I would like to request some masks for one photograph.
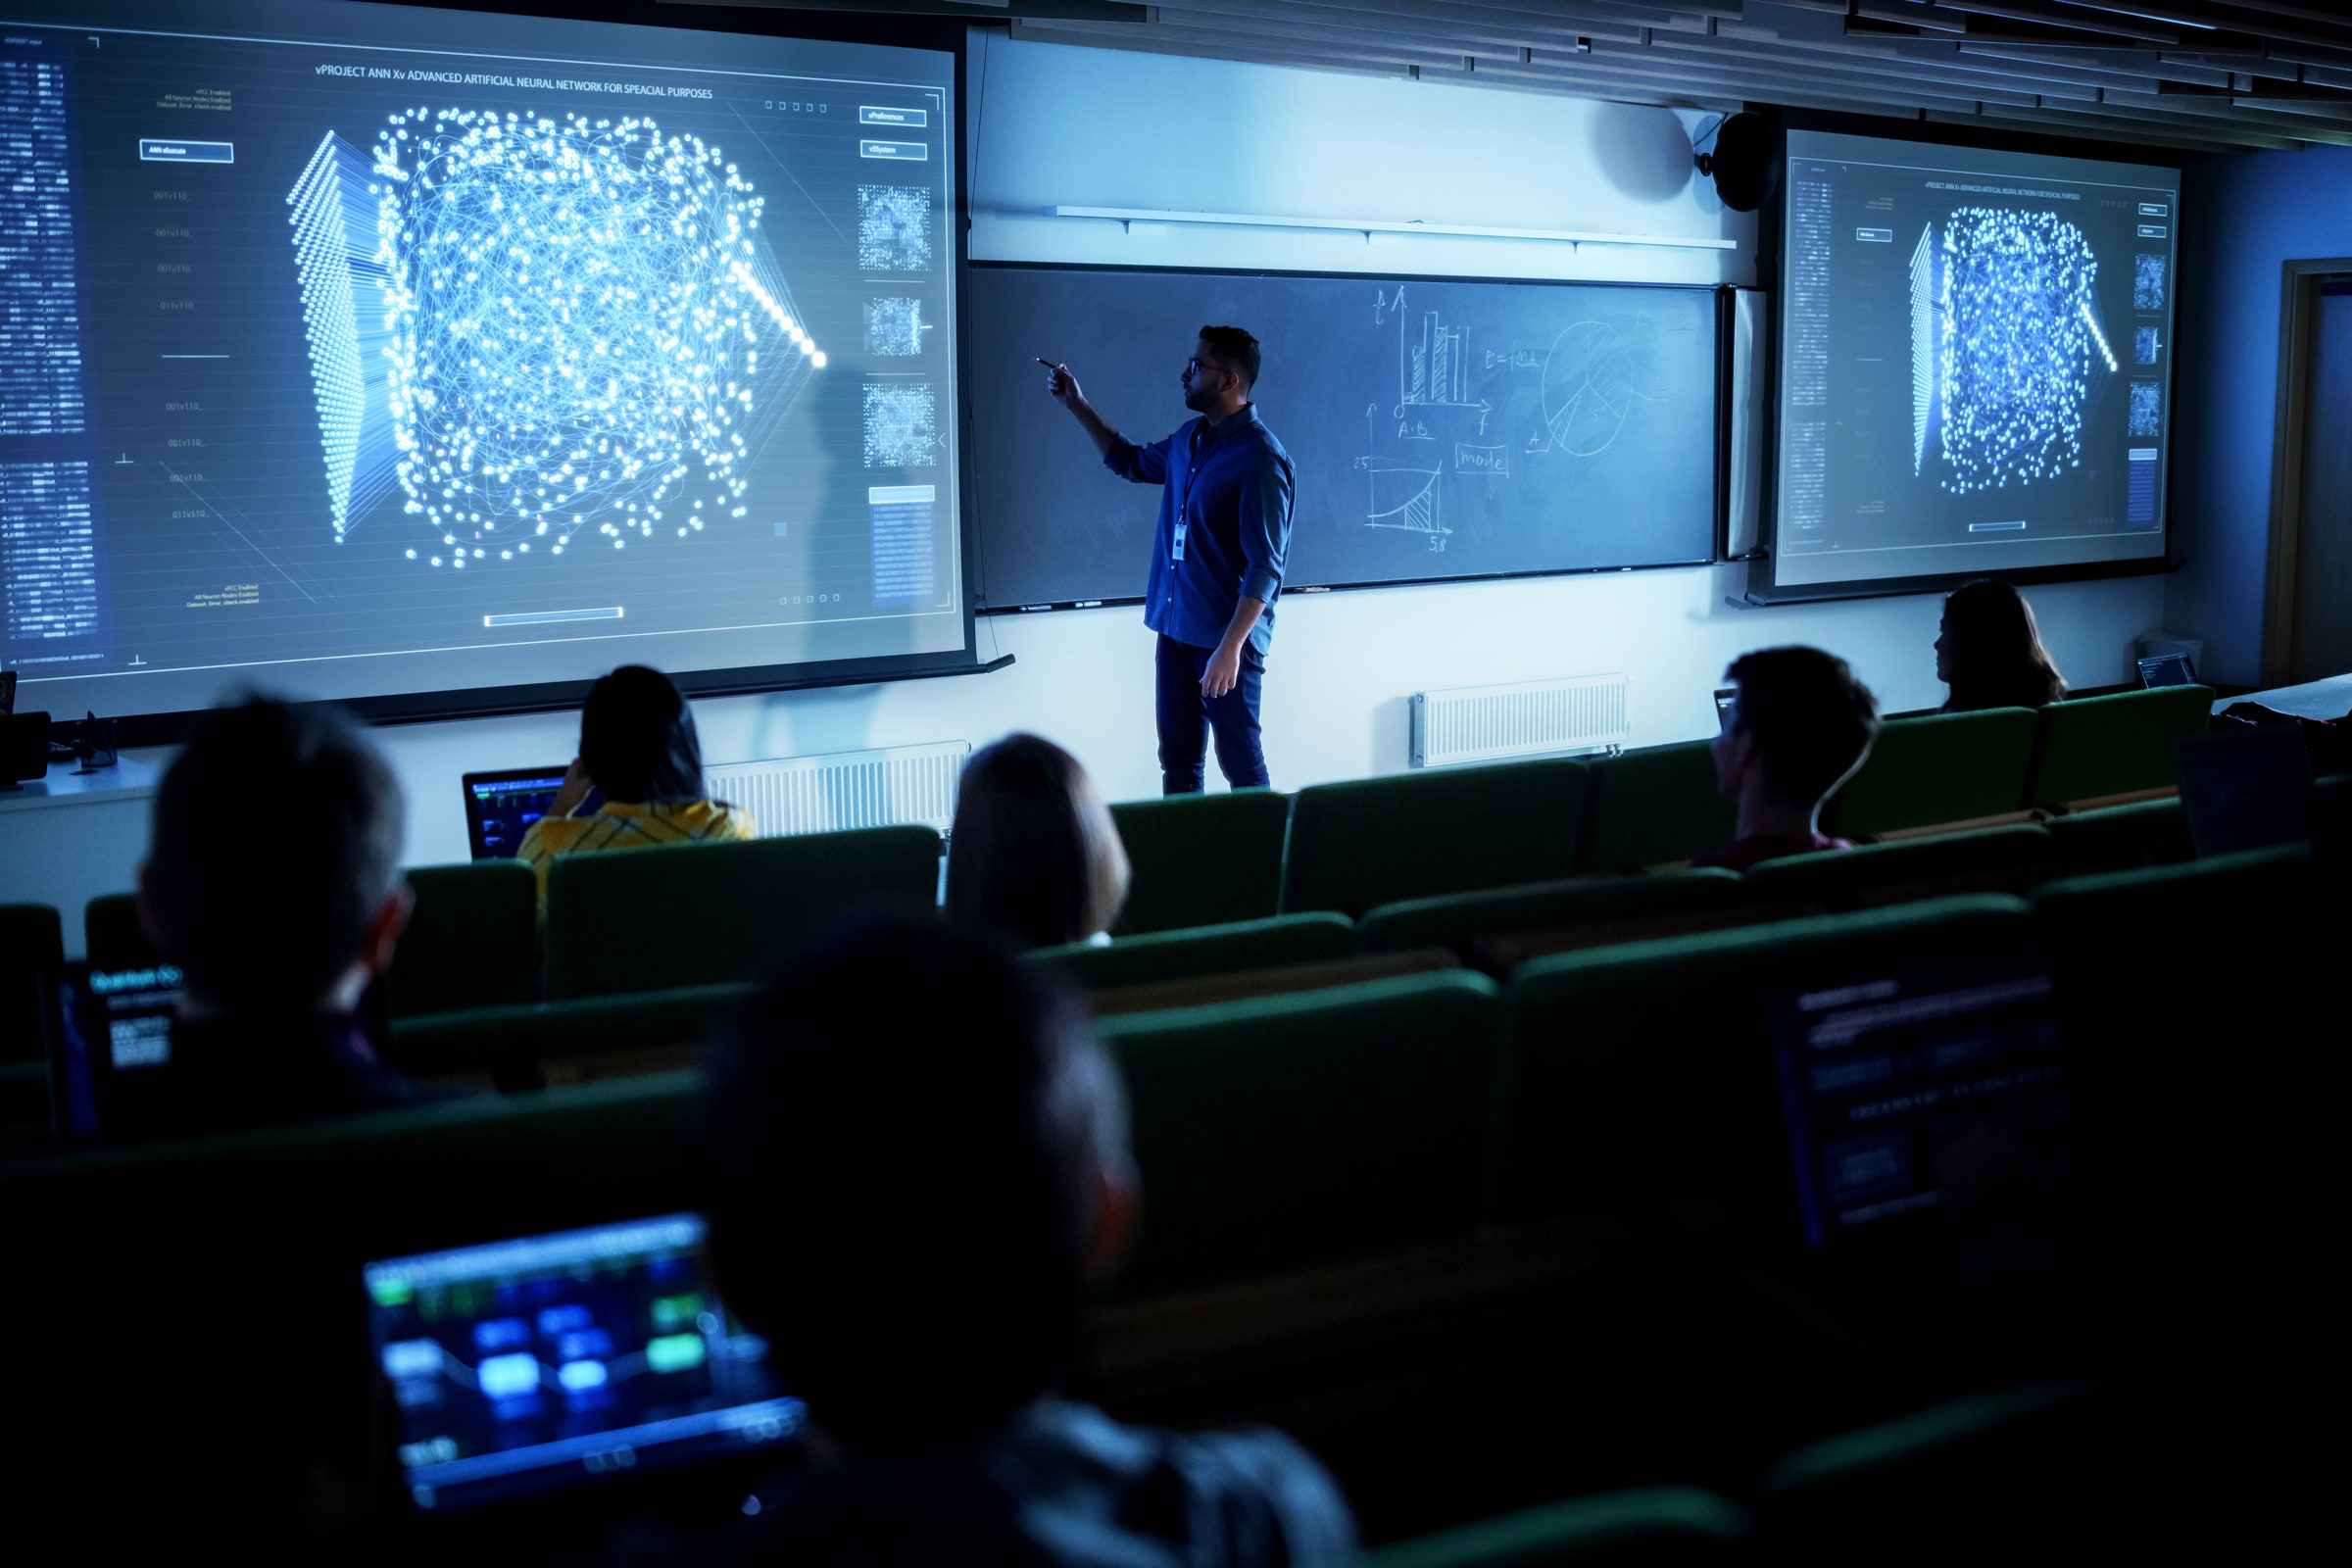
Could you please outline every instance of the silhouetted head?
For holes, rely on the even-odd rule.
[[[1970,582],[1946,597],[1936,648],[1936,676],[1950,687],[1945,711],[1963,711],[2002,706],[2039,707],[2065,698],[2067,686],[2042,643],[2032,608],[2013,586],[2001,580],[1986,578]]]
[[[1787,646],[1754,651],[1734,662],[1725,673],[1738,692],[1713,747],[1720,788],[1727,797],[1738,799],[1752,771],[1760,770],[1764,786],[1774,798],[1794,806],[1816,807],[1863,761],[1880,726],[1876,700],[1843,661],[1811,646]]]
[[[1078,1008],[1042,971],[983,939],[930,920],[869,919],[832,932],[799,951],[717,1046],[706,1103],[706,1198],[717,1284],[730,1308],[768,1339],[776,1370],[827,1431],[858,1448],[906,1450],[965,1443],[983,1435],[1056,1384],[1075,1354],[1085,1296],[1122,1257],[1137,1204],[1120,1084]]]
[[[666,675],[644,665],[625,665],[614,669],[593,685],[583,708],[579,756],[590,777],[607,799],[631,804],[683,803],[706,798],[698,734],[688,702]]]
[[[1256,337],[1237,326],[1203,325],[1193,356],[1180,377],[1187,407],[1197,413],[1222,413],[1248,402],[1261,367],[1261,349]]]
[[[1126,897],[1130,870],[1115,827],[1090,777],[1072,755],[1041,737],[1016,732],[973,755],[962,773],[949,852],[945,902],[951,914],[1026,946],[1049,946],[1088,939],[1109,928]]]
[[[402,798],[391,769],[347,719],[331,709],[256,697],[208,714],[167,773],[155,798],[151,850],[140,875],[141,909],[152,940],[181,968],[189,997],[236,1011],[299,1011],[351,1004],[358,989],[345,983],[357,966],[380,971],[407,912],[407,892],[398,870],[403,834]]]

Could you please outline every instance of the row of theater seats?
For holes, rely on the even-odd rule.
[[[1724,844],[1733,831],[1704,742],[1638,750],[1596,761],[1550,760],[1402,775],[1310,787],[1294,795],[1256,792],[1124,804],[1111,808],[1135,872],[1122,936],[1325,909],[1353,917],[1397,901],[1674,862]],[[416,908],[385,988],[394,1018],[750,980],[796,939],[852,905],[930,905],[936,893],[941,839],[925,827],[898,827],[560,860],[553,866],[542,953],[531,876],[511,861],[418,868],[410,873]],[[2203,726],[2210,691],[2181,687],[2062,704],[2040,713],[2021,709],[1894,720],[1836,804],[1839,832],[1883,834],[2170,786],[2172,736]],[[83,915],[88,956],[105,968],[153,962],[128,894],[94,900]],[[59,947],[54,918],[27,908],[9,917],[13,953],[40,956]],[[2169,834],[2183,855],[2186,835],[2173,821]]]
[[[2024,963],[2052,973],[2077,1081],[2108,1129],[2100,1152],[2119,1170],[2176,1169],[2187,1185],[2248,1162],[2180,1160],[2211,1129],[2269,1114],[2288,1043],[2263,1037],[2227,1052],[2239,998],[2198,973],[2308,975],[2350,935],[2342,866],[2299,847],[2058,881],[2033,898],[1983,893],[1560,952],[1520,962],[1504,985],[1465,967],[1103,1018],[1099,1026],[1128,1084],[1149,1217],[1092,1353],[1143,1365],[1137,1342],[1158,1332],[1194,1379],[1216,1347],[1214,1304],[1256,1283],[1432,1256],[1399,1310],[1426,1319],[1433,1276],[1462,1285],[1481,1247],[1580,1216],[1684,1213],[1712,1202],[1712,1233],[1749,1250],[1787,1228],[1791,1187],[1772,1079],[1769,1013],[1776,998],[1871,979],[1922,960],[1999,973]],[[287,1396],[318,1402],[287,1427],[299,1443],[364,1428],[355,1346],[354,1283],[363,1260],[689,1206],[695,1199],[697,1071],[683,1070],[171,1144],[74,1152],[0,1167],[0,1205],[45,1280],[72,1283],[76,1319],[145,1336],[168,1335],[178,1293],[235,1294],[284,1367],[318,1369]],[[1839,1562],[1907,1539],[1856,1524],[1901,1525],[1905,1510],[1852,1497],[1966,1497],[1940,1456],[1982,1425],[2013,1455],[2017,1422],[2076,1401],[2037,1394],[1937,1413],[1787,1461],[1744,1509],[1700,1492],[1592,1497],[1389,1549],[1386,1565],[1651,1559],[1829,1539]],[[2289,1129],[2261,1175],[2266,1192],[2295,1193],[2329,1155]],[[0,1330],[32,1344],[60,1308],[51,1292],[24,1291],[0,1301]],[[2183,919],[2195,925],[2199,965],[2149,963]],[[1264,1298],[1243,1298],[1240,1315],[1264,1356]],[[1270,930],[1334,932],[1345,922],[1311,915]],[[2144,1200],[2166,1212],[2194,1213],[2175,1194],[2150,1188]],[[1097,1366],[1093,1391],[1116,1406],[1121,1384]],[[1680,879],[1716,897],[1734,878]],[[1930,1491],[1904,1493],[1914,1457]],[[1038,961],[1084,964],[1067,951]]]
[[[1524,961],[1552,954],[1858,909],[1963,892],[2025,892],[2069,875],[2187,860],[2190,843],[2179,802],[2166,799],[1767,862],[1744,875],[1702,869],[1629,876],[1599,874],[1378,905],[1356,919],[1328,910],[1130,936],[1040,954],[1105,1015],[1333,986],[1463,964],[1502,979]],[[480,1075],[507,1089],[674,1064],[751,989],[765,953],[749,943],[721,955],[691,941],[674,950],[684,974],[731,977],[533,1003],[526,948],[496,933],[528,917],[528,876],[510,863],[417,870],[420,916],[393,984],[395,1059],[415,1076]],[[703,888],[737,864],[730,847],[579,861]],[[923,829],[785,840],[832,859],[834,896],[855,901],[860,883],[844,864],[878,836],[893,854]],[[0,1063],[0,1121],[36,1123],[46,1112],[39,1061]],[[109,937],[108,921],[133,921],[126,900],[101,900],[90,910],[91,949],[103,965],[148,962],[134,928]],[[0,909],[0,932],[18,959],[58,948],[57,916],[42,906]],[[1182,810],[1249,809],[1267,796],[1238,795],[1182,804]],[[2322,784],[2323,815],[2342,814],[2352,780]],[[649,927],[644,945],[656,952],[694,921],[665,920]],[[30,1051],[38,1018],[28,1017],[20,1033]]]
[[[2299,847],[2056,882],[2029,900],[1982,893],[1558,953],[1520,963],[1504,984],[1465,967],[1438,967],[1351,984],[1102,1017],[1097,1026],[1131,1087],[1136,1153],[1152,1196],[1151,1221],[1120,1291],[1139,1297],[1467,1238],[1479,1230],[1698,1191],[1735,1195],[1735,1226],[1783,1209],[1785,1159],[1772,1088],[1767,1013],[1775,996],[1893,973],[1923,956],[1962,967],[2045,963],[2102,1039],[2120,1017],[2148,1016],[2153,1033],[2184,1043],[2192,981],[2152,976],[2144,960],[2150,909],[2194,909],[2222,935],[2289,931],[2301,943],[2345,926],[2339,876]],[[121,1189],[123,1211],[162,1216],[183,1201],[244,1224],[281,1204],[270,1193],[331,1193],[354,1213],[310,1241],[369,1254],[448,1244],[451,1232],[609,1220],[617,1201],[650,1209],[688,1199],[696,1071],[677,1070],[177,1144],[68,1153],[0,1170],[0,1205],[13,1215],[92,1210],[41,1199]],[[621,1015],[666,1006],[669,1038],[698,1038],[742,993],[708,987],[696,994],[584,1004]],[[398,1040],[405,1064],[446,1048],[435,1024]],[[56,1237],[61,1256],[121,1243],[111,1234]],[[2154,1062],[2163,1044],[2136,1038],[2132,1048]]]

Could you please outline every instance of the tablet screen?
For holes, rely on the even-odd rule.
[[[785,1393],[766,1364],[766,1343],[730,1318],[711,1286],[702,1217],[681,1213],[368,1263],[363,1271],[375,1359],[391,1388],[399,1425],[397,1455],[408,1491],[419,1508],[441,1510],[596,1483],[629,1472],[708,1460],[784,1444],[805,1426],[803,1402]]]

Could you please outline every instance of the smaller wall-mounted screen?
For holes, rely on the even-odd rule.
[[[1844,585],[2149,561],[2164,554],[2180,176],[2175,169],[1793,131],[1788,138],[1773,588],[1838,592]]]

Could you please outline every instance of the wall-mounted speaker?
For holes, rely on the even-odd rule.
[[[1720,200],[1730,209],[1748,213],[1762,206],[1777,184],[1779,166],[1775,128],[1761,116],[1747,111],[1728,116],[1716,125],[1708,150],[1693,152],[1696,170],[1711,179]]]

